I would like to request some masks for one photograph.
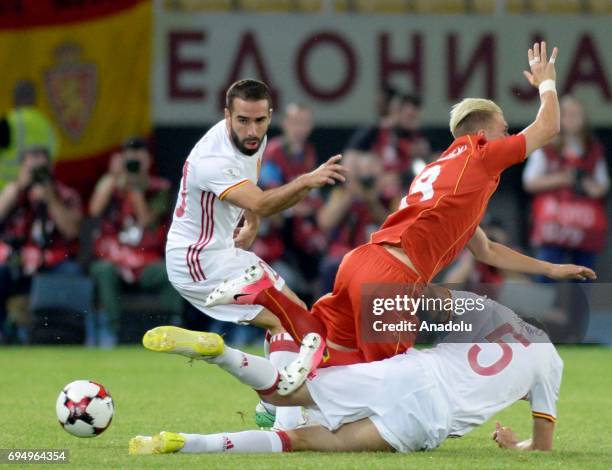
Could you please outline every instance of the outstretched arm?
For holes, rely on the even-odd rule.
[[[266,217],[282,211],[294,205],[306,197],[310,190],[321,187],[327,184],[333,185],[338,181],[345,182],[345,168],[339,164],[342,156],[336,155],[310,173],[302,175],[285,185],[264,191],[248,180],[227,194],[226,200],[242,208],[249,210],[260,217]]]
[[[505,427],[496,421],[496,428],[492,436],[493,440],[498,444],[500,448],[524,451],[531,451],[535,450],[544,451],[548,451],[552,450],[554,427],[554,423],[545,419],[534,417],[533,422],[533,434],[532,438],[523,441],[519,441],[516,435],[510,427]]]
[[[528,56],[530,68],[530,72],[525,71],[524,75],[531,85],[539,89],[541,104],[534,122],[522,131],[526,141],[526,154],[530,155],[536,149],[546,144],[560,132],[560,112],[558,99],[555,86],[556,73],[554,64],[557,56],[558,50],[554,47],[549,61],[547,55],[546,42],[536,43],[528,51]]]
[[[569,264],[554,264],[540,260],[534,258],[520,253],[499,243],[494,242],[490,240],[482,229],[478,227],[475,233],[467,245],[477,261],[502,269],[520,272],[527,274],[544,275],[552,279],[561,280],[584,280],[589,279],[593,280],[597,277],[594,271],[586,267]]]

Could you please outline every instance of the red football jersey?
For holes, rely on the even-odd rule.
[[[427,165],[413,181],[407,196],[403,199],[399,209],[388,217],[379,231],[372,234],[372,243],[386,243],[396,246],[401,246],[412,261],[420,276],[419,282],[430,282],[435,275],[455,258],[471,238],[485,213],[488,202],[498,185],[501,172],[507,168],[524,160],[526,152],[525,135],[519,134],[490,142],[478,135],[464,136],[457,138],[438,160]]]

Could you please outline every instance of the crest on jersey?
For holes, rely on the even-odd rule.
[[[448,154],[438,159],[438,161],[446,160],[451,159],[457,157],[468,149],[468,145],[460,145],[451,152]]]
[[[232,179],[238,178],[240,175],[240,170],[236,168],[230,167],[222,170],[222,173],[229,178]]]
[[[82,135],[90,120],[97,96],[98,80],[98,72],[95,64],[82,60],[82,48],[74,43],[68,42],[62,44],[55,49],[54,54],[55,64],[44,72],[45,89],[55,118],[63,132],[73,141],[77,141]]]

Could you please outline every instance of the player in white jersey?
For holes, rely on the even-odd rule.
[[[256,185],[262,156],[266,141],[265,136],[258,151],[250,156],[240,154],[230,140],[225,119],[212,127],[196,145],[185,162],[177,203],[167,239],[166,252],[166,263],[169,279],[177,290],[199,310],[217,320],[241,323],[251,322],[262,309],[258,308],[227,306],[220,308],[205,308],[202,303],[205,293],[212,290],[218,282],[235,273],[240,274],[251,264],[263,263],[257,256],[235,245],[234,233],[246,212],[243,208],[226,199],[231,192],[248,181]],[[283,289],[285,283],[280,277],[273,276],[277,289]],[[245,231],[251,230],[252,219],[249,219]]]
[[[285,284],[284,280],[252,252],[247,251],[257,235],[259,219],[285,210],[303,199],[311,189],[345,180],[344,169],[339,163],[340,155],[335,156],[312,172],[301,176],[287,184],[264,192],[256,186],[266,143],[266,135],[272,114],[270,93],[266,85],[256,80],[247,79],[236,82],[227,90],[225,119],[213,126],[192,149],[184,165],[177,202],[166,246],[166,264],[170,282],[184,298],[205,314],[217,320],[258,326],[268,329],[273,336],[270,344],[271,360],[281,369],[296,357],[298,347],[284,330],[276,316],[261,306],[247,305],[225,305],[209,308],[204,305],[205,299],[222,281],[240,276],[250,266],[257,265],[267,270],[277,287],[297,302],[303,304]],[[163,347],[167,327],[159,327],[146,333],[143,339],[145,346],[153,349]],[[244,216],[243,228],[237,229]]]
[[[250,323],[267,328],[280,329],[280,324],[274,315],[266,315],[262,307],[245,305],[225,305],[208,308],[203,305],[204,299],[220,281],[240,275],[250,265],[264,265],[262,261],[253,254],[242,249],[250,246],[257,234],[258,218],[281,212],[303,199],[311,189],[344,180],[344,168],[337,163],[342,156],[336,156],[311,173],[302,176],[286,185],[264,192],[256,186],[271,116],[270,96],[266,85],[256,80],[242,80],[232,85],[228,91],[225,118],[210,129],[194,147],[185,162],[175,211],[166,246],[166,260],[169,279],[181,294],[202,312],[218,320],[240,323]],[[272,271],[277,288],[289,292],[282,279]],[[244,216],[245,224],[234,239],[234,233]]]
[[[525,322],[509,309],[496,302],[471,293],[446,291],[445,296],[451,295],[454,302],[472,298],[473,305],[484,304],[484,309],[474,309],[460,317],[472,325],[471,342],[466,342],[463,333],[451,333],[436,347],[426,350],[410,349],[405,353],[383,361],[318,369],[317,375],[292,394],[282,397],[275,388],[277,373],[272,365],[263,359],[241,353],[250,366],[240,369],[223,366],[221,357],[237,352],[229,348],[215,357],[207,356],[206,360],[216,363],[254,389],[267,400],[280,406],[305,405],[321,425],[284,432],[254,431],[205,435],[164,432],[152,437],[138,436],[130,441],[130,453],[278,452],[293,450],[338,451],[392,451],[409,452],[436,448],[448,437],[461,436],[482,424],[498,412],[521,399],[530,400],[533,419],[533,437],[520,443],[510,429],[497,426],[493,436],[500,447],[522,450],[551,450],[558,395],[562,376],[563,363],[544,331]],[[319,335],[311,334],[304,338],[304,347]]]

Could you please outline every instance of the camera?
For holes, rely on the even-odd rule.
[[[136,159],[128,159],[125,161],[125,165],[127,172],[132,173],[138,173],[140,172],[141,164],[140,160]]]
[[[50,171],[48,167],[44,165],[32,168],[31,173],[31,178],[33,183],[38,184],[43,184],[47,182],[51,179],[51,175]]]
[[[376,182],[376,178],[373,176],[363,176],[359,178],[360,183],[363,188],[363,189],[368,190],[372,189],[375,186]]]

